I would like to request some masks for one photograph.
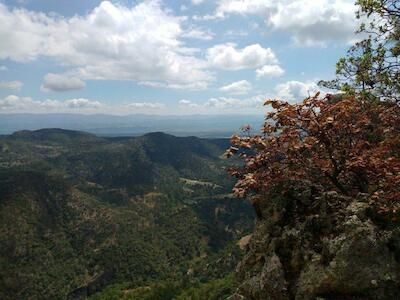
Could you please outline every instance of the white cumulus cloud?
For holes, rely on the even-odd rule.
[[[43,86],[42,84],[41,89],[43,91],[53,91],[60,92],[72,90],[78,90],[83,88],[87,85],[82,80],[76,77],[59,74],[56,74],[50,73],[46,75],[45,74]]]
[[[302,45],[324,45],[330,41],[336,41],[349,42],[354,41],[354,33],[356,26],[355,14],[356,8],[354,0],[220,0],[213,15],[202,17],[206,19],[225,18],[232,14],[244,15],[255,14],[262,16],[265,20],[267,25],[272,29],[288,33],[297,44]]]
[[[215,18],[224,18],[230,14],[251,14],[263,12],[268,8],[272,6],[273,0],[220,0],[218,4],[215,14]],[[279,2],[278,0],[274,2]]]
[[[178,103],[181,108],[196,108],[200,106],[196,103],[193,103],[192,101],[185,99],[181,99]]]
[[[299,102],[308,97],[314,94],[319,91],[318,85],[314,82],[287,81],[287,82],[283,83],[276,86],[276,92],[277,98],[287,101],[294,102]]]
[[[240,81],[234,82],[230,84],[223,86],[220,89],[220,91],[226,92],[233,95],[238,95],[247,94],[252,88],[252,87],[251,83],[246,80],[242,80]]]
[[[278,65],[266,65],[256,70],[256,76],[259,77],[278,77],[283,75],[285,71]]]
[[[67,100],[64,102],[65,106],[69,108],[99,108],[103,106],[103,104],[97,101],[93,101],[88,99],[82,98],[76,98],[78,99],[73,99]]]
[[[71,99],[64,101],[47,99],[45,100],[35,100],[30,97],[21,97],[14,95],[10,95],[0,100],[0,111],[9,113],[12,112],[68,112],[76,110],[93,112],[97,109],[103,106],[100,102],[82,98],[76,99]]]
[[[140,109],[157,109],[164,108],[165,106],[165,104],[157,102],[133,102],[126,105],[127,108]]]
[[[277,63],[277,59],[274,53],[271,48],[263,48],[260,44],[255,44],[247,46],[241,49],[236,49],[236,44],[229,43],[217,45],[207,50],[207,59],[210,66],[216,68],[228,70],[234,70],[249,69],[256,68],[268,63]]]
[[[225,110],[233,110],[240,111],[241,109],[254,108],[262,108],[263,104],[265,100],[265,96],[261,95],[258,95],[253,97],[242,99],[227,97],[218,97],[210,99],[204,103],[204,107],[220,109]]]
[[[276,8],[276,11],[269,17],[268,22],[275,29],[288,32],[297,44],[304,45],[313,45],[318,44],[323,45],[329,41],[341,41],[350,42],[354,40],[355,36],[354,32],[356,27],[355,14],[356,7],[354,1],[344,0],[322,0],[318,1],[310,0],[302,0],[300,1],[292,1],[287,4],[280,3]]]
[[[212,33],[209,31],[205,31],[201,29],[197,28],[191,28],[182,34],[182,37],[191,39],[206,40],[212,40],[213,38],[213,33]]]
[[[51,112],[82,113],[97,113],[118,114],[122,115],[130,113],[141,112],[152,112],[161,111],[166,108],[165,104],[158,102],[143,101],[137,102],[133,102],[122,104],[106,104],[100,101],[83,98],[78,98],[63,100],[55,100],[51,99],[39,100],[35,100],[30,97],[22,97],[14,95],[10,95],[2,99],[0,97],[0,112],[7,113],[38,113],[43,112],[47,113]]]
[[[195,5],[196,5],[200,4],[204,2],[204,0],[191,0],[191,2]]]
[[[194,56],[197,50],[186,47],[181,40],[188,31],[183,27],[185,18],[173,15],[171,11],[164,8],[161,1],[152,0],[143,2],[131,7],[104,1],[85,15],[76,15],[70,18],[18,8],[10,9],[0,2],[0,59],[9,59],[14,61],[23,62],[35,60],[39,57],[48,57],[61,64],[70,66],[68,73],[82,80],[116,80],[149,81],[163,82],[166,86],[175,85],[190,87],[205,86],[215,78],[205,69],[206,65],[204,61]],[[198,32],[192,32],[191,36],[206,37]]]

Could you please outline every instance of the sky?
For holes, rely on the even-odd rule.
[[[318,90],[317,82],[322,79],[334,79],[335,65],[355,40],[356,18],[354,0],[179,0],[120,1],[70,0],[0,0],[0,113],[28,112],[33,113],[69,112],[74,113],[101,113],[121,115],[141,113],[173,115],[192,114],[262,114],[265,110],[262,105],[267,98],[278,98],[292,102],[299,101]]]

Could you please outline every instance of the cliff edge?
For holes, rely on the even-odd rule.
[[[373,203],[366,194],[360,194],[355,198],[345,197],[333,192],[326,193],[321,197],[316,197],[307,182],[290,182],[283,190],[288,191],[283,194],[277,190],[265,196],[268,201],[262,201],[262,207],[257,207],[260,213],[255,230],[247,246],[247,251],[243,260],[237,267],[236,274],[240,285],[235,295],[231,296],[229,300],[245,299],[258,300],[270,299],[275,300],[294,299],[298,300],[317,299],[341,300],[348,299],[372,300],[387,299],[398,299],[400,292],[400,227],[395,218],[383,219],[372,209]]]

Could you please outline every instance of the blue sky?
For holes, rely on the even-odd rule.
[[[333,78],[336,60],[345,54],[348,47],[356,38],[354,31],[356,27],[354,0],[205,0],[168,1],[156,0],[145,1],[43,0],[0,0],[0,100],[0,113],[29,112],[58,112],[132,114],[137,113],[160,114],[263,114],[262,102],[268,98],[281,98],[292,102],[298,101],[317,90],[316,81]]]

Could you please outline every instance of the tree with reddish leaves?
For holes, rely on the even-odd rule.
[[[298,180],[309,182],[320,193],[332,191],[352,197],[362,193],[370,194],[370,199],[375,200],[379,211],[395,213],[400,207],[400,107],[394,103],[365,101],[348,96],[329,95],[322,97],[318,95],[305,99],[302,103],[296,104],[275,100],[266,101],[266,105],[272,106],[272,112],[268,112],[261,134],[251,135],[249,126],[244,128],[246,133],[242,136],[234,135],[231,140],[232,145],[227,152],[228,156],[238,156],[243,159],[244,165],[230,168],[229,172],[238,179],[233,191],[239,196],[253,195],[262,201],[268,201],[264,196],[268,191],[287,181]]]

